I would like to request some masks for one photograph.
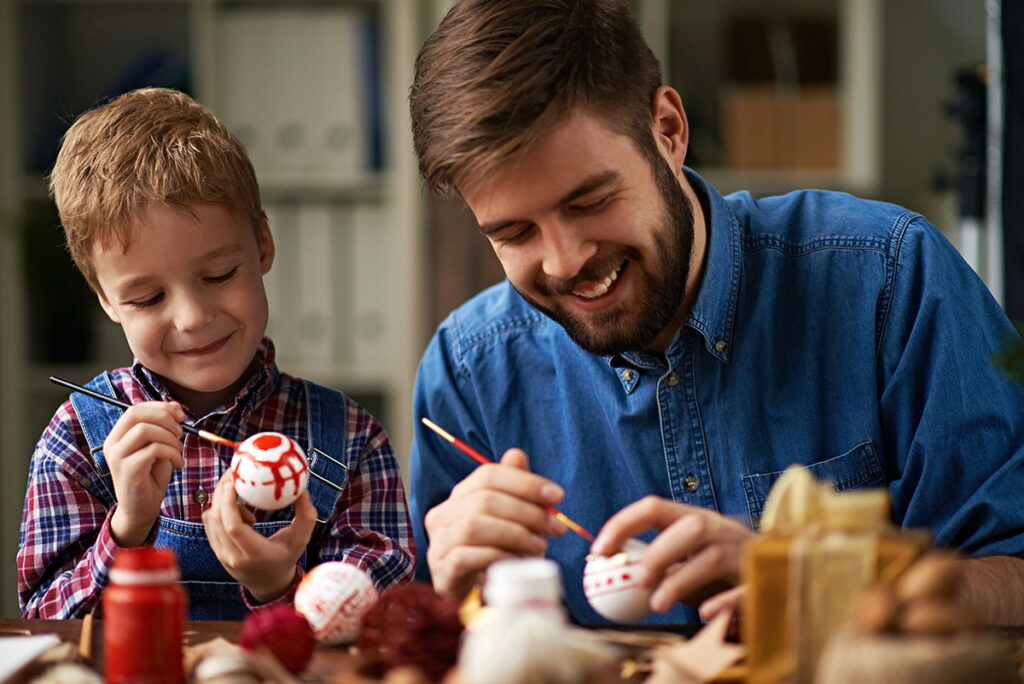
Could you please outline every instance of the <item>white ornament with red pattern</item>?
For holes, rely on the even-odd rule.
[[[361,629],[363,617],[378,599],[378,593],[370,577],[361,569],[351,564],[340,561],[332,561],[319,564],[303,577],[296,590],[294,601],[294,609],[306,619],[313,631],[315,637],[320,643],[335,644],[354,642]]]
[[[307,460],[304,451],[295,441],[284,435],[276,432],[261,432],[249,437],[238,445],[230,466],[236,494],[247,503],[262,510],[277,510],[292,504],[307,487],[309,475]]]
[[[598,556],[589,559],[585,566],[583,576],[584,593],[593,609],[607,619],[616,622],[631,622],[647,616],[650,612],[649,600],[653,590],[640,585],[638,575],[636,571],[647,544],[637,539],[628,539],[624,544],[621,552],[611,556]]]

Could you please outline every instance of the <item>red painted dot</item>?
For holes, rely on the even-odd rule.
[[[627,581],[631,579],[631,577],[629,573],[623,573],[622,576],[622,580]]]
[[[257,436],[253,443],[256,448],[265,451],[270,450],[279,446],[282,444],[282,436],[278,434],[268,433]]]

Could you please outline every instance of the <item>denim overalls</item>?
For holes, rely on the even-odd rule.
[[[329,529],[337,500],[347,481],[346,470],[335,461],[348,464],[345,446],[345,405],[342,393],[304,380],[307,399],[307,437],[303,446],[309,459],[310,475],[308,489],[319,517],[309,544],[299,561],[307,569],[307,556],[311,556],[315,565],[325,531]],[[240,585],[225,570],[209,545],[202,522],[191,522],[160,515],[154,546],[172,548],[178,555],[183,585],[189,595],[189,619],[240,620],[249,612],[241,596]],[[120,408],[78,393],[72,393],[71,400],[77,413],[98,473],[105,488],[99,495],[109,509],[116,500],[109,470],[103,454],[103,441],[123,413]],[[114,397],[114,389],[107,372],[91,380],[86,387]],[[253,528],[266,537],[288,525],[290,521],[256,522]]]

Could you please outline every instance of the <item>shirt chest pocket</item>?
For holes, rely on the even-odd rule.
[[[837,491],[853,489],[885,486],[884,470],[872,444],[868,441],[858,445],[844,454],[819,462],[805,465],[818,480],[831,482]],[[749,514],[751,529],[757,530],[766,499],[771,487],[783,471],[779,470],[774,472],[748,474],[743,476],[743,486]]]

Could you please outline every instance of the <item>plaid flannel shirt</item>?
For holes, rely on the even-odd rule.
[[[17,553],[19,599],[22,617],[61,618],[80,617],[96,608],[118,545],[111,536],[110,521],[115,506],[108,508],[98,494],[103,488],[72,402],[63,402],[37,444],[31,464]],[[333,519],[316,558],[307,558],[308,567],[322,561],[343,560],[366,570],[379,590],[412,578],[415,550],[400,472],[385,430],[369,412],[346,397],[346,436],[348,482],[337,503]],[[279,431],[292,436],[306,434],[306,397],[301,381],[276,369],[273,344],[265,338],[258,352],[259,369],[232,402],[199,419],[186,408],[187,419],[199,427],[236,441],[259,431]],[[233,451],[186,433],[183,439],[184,468],[173,476],[162,505],[161,515],[192,522],[201,522],[202,511],[211,504],[199,491],[211,494],[230,463]],[[172,399],[158,377],[135,360],[131,368],[118,369],[110,373],[119,398],[128,403]],[[290,520],[295,513],[292,506],[276,511],[252,510],[258,521]],[[300,565],[291,589],[279,601],[290,601],[304,570]]]

